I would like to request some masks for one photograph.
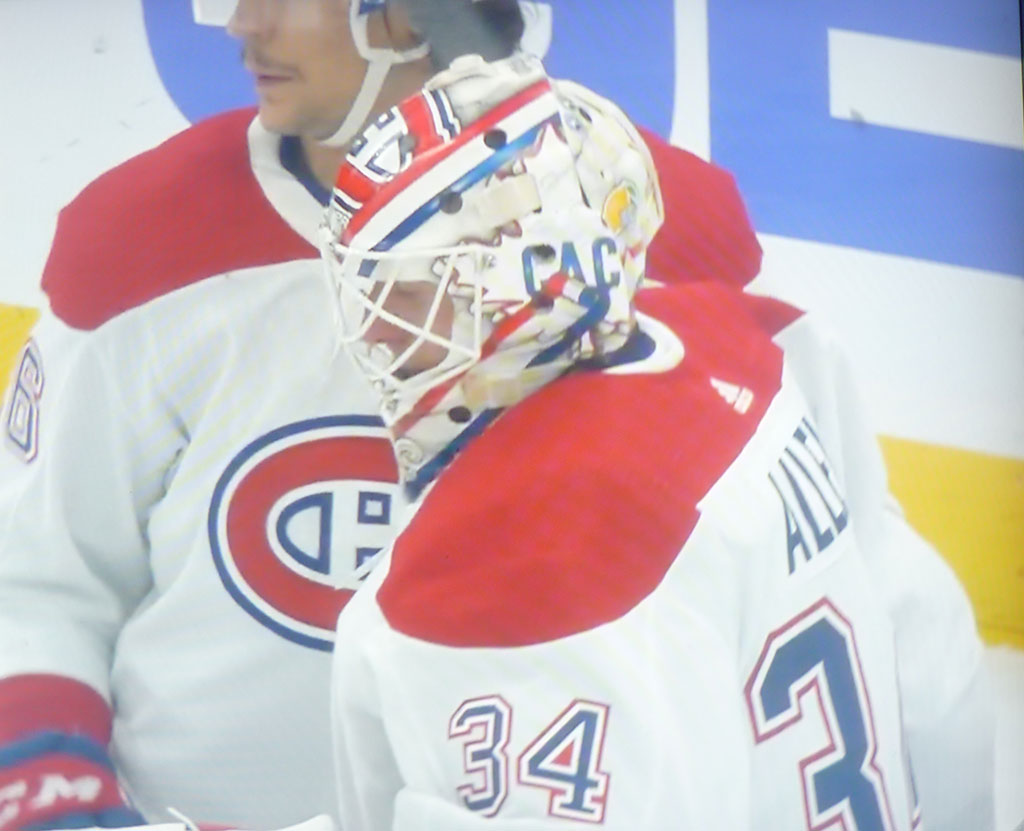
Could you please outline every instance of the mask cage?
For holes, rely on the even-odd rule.
[[[321,250],[333,301],[339,343],[347,348],[372,383],[392,393],[411,394],[442,384],[468,370],[480,359],[486,337],[481,274],[494,254],[486,245],[468,243],[404,252],[379,252],[352,248],[339,242],[325,225],[321,229]],[[421,349],[432,345],[444,350],[436,364],[418,372],[409,367]],[[451,303],[451,329],[447,332],[436,332],[446,303]],[[380,339],[368,337],[376,325]]]

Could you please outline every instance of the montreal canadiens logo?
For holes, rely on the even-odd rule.
[[[282,426],[249,444],[234,458],[216,485],[209,513],[208,528],[212,554],[221,579],[232,597],[255,619],[278,634],[301,645],[323,650],[332,650],[336,617],[372,566],[375,557],[391,542],[393,521],[401,507],[401,493],[391,444],[379,419],[369,416],[336,416]]]

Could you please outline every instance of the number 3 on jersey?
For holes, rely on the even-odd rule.
[[[825,598],[770,635],[745,689],[757,743],[766,742],[797,723],[807,714],[820,710],[831,743],[804,758],[800,763],[809,829],[823,828],[839,819],[842,827],[851,831],[890,831],[894,826],[882,772],[876,764],[877,744],[870,703],[850,622]],[[806,697],[816,695],[819,708],[812,708]]]
[[[493,695],[470,700],[462,704],[450,719],[448,738],[458,738],[462,743],[464,768],[472,781],[459,787],[458,792],[466,807],[485,816],[493,816],[500,808],[508,794],[508,762],[505,750],[508,742],[511,722],[511,707],[499,696]]]

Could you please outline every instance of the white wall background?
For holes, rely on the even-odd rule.
[[[38,282],[55,226],[57,211],[97,174],[154,145],[189,124],[163,90],[148,48],[139,0],[0,0],[0,109],[4,122],[0,171],[0,302],[39,306]]]

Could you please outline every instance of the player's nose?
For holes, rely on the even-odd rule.
[[[227,31],[234,37],[244,40],[254,39],[268,32],[272,22],[271,10],[269,6],[272,0],[238,0],[227,24]]]

